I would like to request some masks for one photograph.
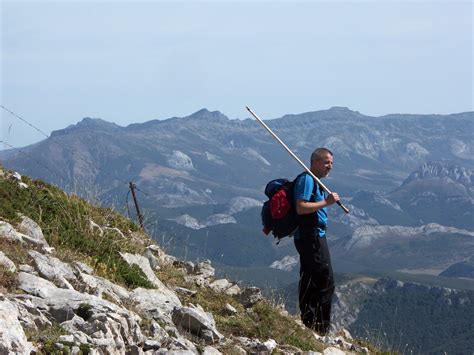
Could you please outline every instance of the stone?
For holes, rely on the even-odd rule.
[[[160,267],[172,265],[176,260],[176,258],[165,253],[164,252],[160,247],[154,244],[151,245],[150,245],[146,248],[146,252],[148,252],[149,252],[157,258],[159,262]]]
[[[16,272],[16,266],[13,261],[6,256],[1,250],[0,252],[0,265],[1,265],[7,270],[12,273]]]
[[[347,340],[353,340],[353,338],[348,330],[344,328],[341,329],[341,330],[343,337]]]
[[[181,268],[185,270],[187,274],[194,274],[195,272],[195,265],[193,262],[189,261],[176,260],[173,262],[173,266],[177,268]]]
[[[26,264],[23,264],[19,266],[18,270],[23,272],[32,273],[36,273],[35,269],[30,265]]]
[[[256,287],[247,287],[243,289],[241,293],[236,296],[237,299],[243,306],[247,308],[252,306],[262,300],[263,300],[263,296],[260,289]]]
[[[22,177],[18,172],[14,172],[9,176],[14,180],[21,181]]]
[[[141,319],[138,315],[113,303],[88,294],[84,294],[72,289],[57,288],[52,282],[34,275],[21,272],[18,276],[20,289],[35,296],[30,299],[37,308],[46,309],[48,316],[60,323],[61,327],[74,336],[75,343],[90,344],[92,348],[98,348],[103,353],[113,353],[125,351],[126,344],[141,344],[144,340],[139,324]]]
[[[25,242],[22,237],[23,236],[22,234],[17,232],[10,224],[4,221],[0,221],[0,237],[10,241],[14,241],[23,243]]]
[[[45,255],[40,253],[33,250],[30,250],[28,254],[32,257],[37,271],[38,271],[39,275],[50,281],[54,283],[58,286],[62,288],[75,289],[69,282],[77,283],[78,281],[75,274],[73,268],[69,264],[65,263],[58,259],[54,257]]]
[[[215,348],[211,346],[206,346],[203,350],[202,355],[221,355],[222,353]]]
[[[104,294],[106,295],[118,303],[128,300],[130,296],[130,292],[125,289],[124,287],[117,285],[106,279],[96,276],[89,275],[84,273],[80,273],[78,277],[80,284],[77,289],[82,292],[86,292],[102,298]]]
[[[175,291],[175,292],[184,296],[192,297],[196,295],[197,293],[197,291],[190,290],[186,288],[180,287],[176,287],[172,289]]]
[[[58,341],[64,343],[73,343],[74,341],[74,336],[72,335],[61,335],[60,337],[59,335]]]
[[[18,310],[20,316],[18,318],[24,330],[36,331],[48,328],[52,326],[52,322],[47,318],[47,312],[48,307],[35,297],[30,295],[22,294],[10,297],[10,301],[15,304]]]
[[[161,343],[158,341],[149,339],[144,342],[143,349],[144,351],[151,350],[157,350],[161,348]]]
[[[194,271],[196,275],[200,275],[205,278],[207,279],[209,278],[213,278],[215,275],[215,269],[211,266],[211,262],[210,260],[206,260],[204,261],[199,263],[195,266]]]
[[[259,347],[259,349],[257,350],[263,351],[267,351],[271,353],[277,346],[278,345],[275,340],[271,339],[270,339],[261,344],[264,346]]]
[[[32,343],[28,342],[24,331],[19,320],[20,315],[17,307],[13,303],[8,300],[0,300],[0,354],[29,354],[31,352],[36,350]]]
[[[237,295],[242,292],[242,291],[238,285],[236,284],[225,290],[225,292],[224,293],[228,295],[233,296]]]
[[[223,314],[226,315],[233,316],[231,315],[236,315],[238,313],[236,309],[231,305],[227,303],[222,311]]]
[[[209,284],[209,288],[216,292],[221,293],[225,291],[232,286],[232,282],[231,284],[227,279],[218,279],[220,280],[216,280]]]
[[[20,232],[37,241],[41,244],[47,247],[49,247],[49,246],[43,234],[42,230],[38,224],[33,220],[26,216],[22,215],[20,215],[22,220],[17,229]]]
[[[345,355],[345,353],[344,351],[339,349],[335,347],[329,347],[325,349],[324,348],[323,355]]]
[[[175,307],[182,307],[181,302],[174,292],[164,286],[162,288],[156,289],[135,288],[130,294],[130,301],[135,305],[136,309],[147,314],[154,319],[165,322],[167,324],[173,324],[171,320],[171,314]]]
[[[86,264],[78,261],[74,261],[72,264],[75,269],[78,273],[84,273],[90,275],[94,274],[93,273],[93,268]]]
[[[160,260],[154,255],[153,251],[147,248],[145,251],[144,255],[148,260],[153,271],[157,271],[161,269],[160,262]]]
[[[217,331],[214,319],[210,313],[205,313],[200,307],[183,307],[179,308],[174,308],[172,315],[172,319],[175,325],[180,328],[203,339],[206,342],[212,344],[222,341],[225,337]]]

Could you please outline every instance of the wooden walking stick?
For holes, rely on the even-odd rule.
[[[312,176],[313,178],[321,187],[326,193],[331,194],[332,192],[323,184],[319,178],[315,176],[307,166],[296,156],[278,136],[264,123],[262,119],[260,119],[247,105],[246,108],[257,121],[276,139],[286,150],[300,165],[304,168],[306,172]],[[337,201],[337,204],[342,208],[345,213],[349,214],[349,209],[342,204],[341,201]]]

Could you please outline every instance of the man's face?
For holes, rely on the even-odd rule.
[[[318,160],[314,160],[311,165],[311,171],[319,178],[324,178],[328,176],[333,166],[333,157],[328,152],[323,158]]]

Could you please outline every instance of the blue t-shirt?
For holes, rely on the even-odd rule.
[[[308,174],[302,174],[298,179],[295,185],[294,197],[295,201],[299,200],[303,200],[311,202],[323,201],[326,197],[324,193],[320,187],[315,188],[315,183],[313,177]],[[327,207],[323,207],[325,208],[318,209],[316,214],[318,219],[318,226],[326,226],[328,221],[327,212]],[[320,237],[325,237],[326,233],[325,229],[318,228]],[[299,230],[295,235],[295,239],[299,239]]]

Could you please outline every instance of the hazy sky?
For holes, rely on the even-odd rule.
[[[222,112],[230,118],[249,118],[244,105],[249,105],[265,119],[280,117],[286,114],[328,109],[333,106],[345,106],[364,114],[377,116],[392,113],[438,113],[443,114],[473,110],[473,2],[440,2],[414,1],[392,2],[330,1],[326,2],[254,1],[150,1],[26,2],[1,0],[1,104],[24,118],[48,134],[88,117],[98,117],[121,125],[176,116],[186,116],[204,107]],[[1,139],[17,148],[44,139],[38,132],[1,109]]]

